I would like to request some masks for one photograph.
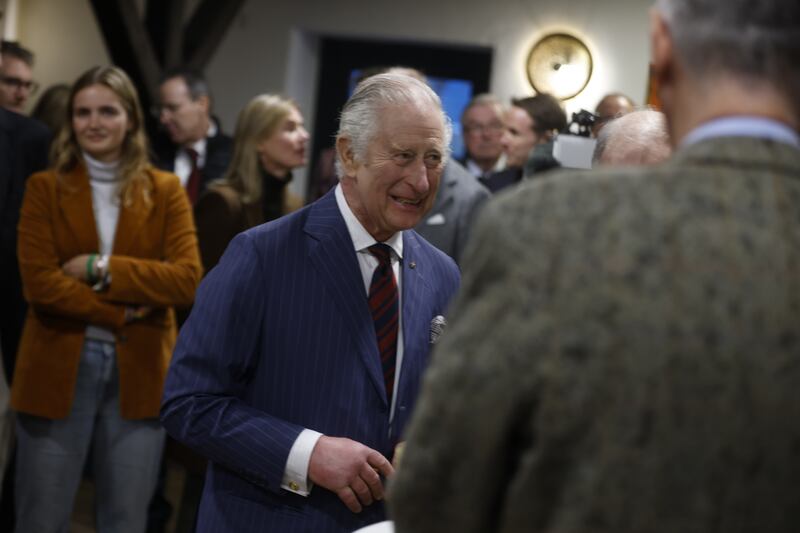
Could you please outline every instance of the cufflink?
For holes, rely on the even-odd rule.
[[[288,485],[291,490],[294,491],[299,491],[300,488],[298,483],[294,481],[290,481]]]

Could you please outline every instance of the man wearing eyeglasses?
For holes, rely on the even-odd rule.
[[[505,160],[501,140],[504,130],[503,118],[504,106],[493,94],[480,94],[471,100],[463,112],[461,119],[466,155],[464,160],[460,161],[470,173],[479,178],[503,169],[505,165]]]
[[[168,142],[156,144],[157,166],[177,175],[186,189],[193,205],[205,189],[206,184],[222,176],[230,161],[233,143],[231,138],[222,132],[211,112],[212,100],[209,86],[202,73],[188,68],[177,68],[164,75],[160,87],[160,105],[153,110],[169,138]]]
[[[32,71],[34,60],[34,56],[32,52],[15,42],[7,41],[2,41],[0,52],[2,56],[2,66],[0,66],[0,106],[20,114],[24,114],[27,101],[30,96],[36,92],[38,85],[32,78]]]

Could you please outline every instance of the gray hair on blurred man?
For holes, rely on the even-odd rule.
[[[666,119],[663,113],[650,109],[641,109],[629,113],[609,122],[599,133],[593,157],[593,166],[607,165],[612,166],[627,166],[656,164],[665,161],[672,153]]]
[[[719,532],[755,533],[796,531],[800,520],[800,423],[800,182],[800,98],[800,2],[793,0],[659,0],[651,14],[653,71],[676,153],[662,165],[559,172],[523,184],[485,206],[463,261],[464,280],[427,374],[388,500],[398,533],[560,532],[624,533]]]

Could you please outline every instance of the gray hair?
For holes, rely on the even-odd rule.
[[[629,113],[613,120],[606,125],[599,133],[593,156],[593,166],[608,164],[612,165],[630,165],[653,164],[663,161],[668,158],[671,153],[670,137],[668,132],[666,119],[663,113],[648,108],[644,108]]]
[[[176,67],[165,72],[161,79],[161,84],[175,78],[181,79],[185,83],[191,99],[195,101],[202,96],[208,97],[210,103],[212,100],[212,96],[209,85],[204,75],[201,71],[188,67]]]
[[[800,3],[796,0],[663,0],[657,0],[656,9],[662,13],[669,26],[679,57],[692,74],[702,80],[704,76],[720,74],[732,75],[739,79],[769,83],[784,94],[789,101],[795,101],[800,90],[800,22]]]
[[[505,105],[493,94],[489,93],[482,93],[473,97],[468,103],[464,109],[461,116],[461,121],[463,126],[464,118],[469,110],[474,107],[481,106],[487,106],[493,108],[499,119],[503,119],[502,118],[507,109]]]
[[[412,77],[401,74],[386,73],[369,77],[358,84],[353,94],[342,109],[337,139],[346,138],[350,141],[354,156],[359,161],[365,160],[369,145],[375,138],[379,124],[380,112],[388,107],[407,104],[418,105],[430,104],[440,117],[444,128],[444,147],[443,160],[449,156],[449,147],[452,135],[452,124],[442,108],[438,95],[426,84]],[[337,153],[336,168],[337,174],[340,178],[344,175],[340,157]]]

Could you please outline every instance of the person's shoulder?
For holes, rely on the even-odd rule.
[[[259,242],[269,243],[272,245],[281,245],[281,243],[289,243],[298,236],[303,233],[303,228],[307,220],[313,204],[310,204],[295,211],[281,217],[253,227],[244,232],[250,237]]]
[[[57,182],[57,177],[56,172],[52,169],[48,169],[40,171],[31,174],[26,181],[26,187],[35,186],[43,186],[54,187]]]
[[[23,146],[30,142],[43,141],[49,140],[51,136],[50,130],[42,123],[32,118],[10,111],[3,109],[0,121],[4,128],[13,133],[14,137],[20,140],[20,145]]]
[[[455,185],[454,189],[456,193],[465,197],[482,196],[489,196],[491,191],[475,176],[470,173],[459,163],[455,160],[450,160],[444,168],[442,181],[452,181]]]
[[[208,147],[212,150],[219,149],[224,150],[233,148],[233,138],[229,135],[225,133],[219,127],[216,134],[212,136],[207,138],[207,143]]]
[[[532,196],[545,194],[595,196],[601,197],[616,194],[621,191],[629,191],[645,188],[657,187],[674,174],[674,170],[665,164],[645,167],[621,167],[585,170],[567,169],[552,170],[544,176],[523,180],[518,187],[501,193],[496,197],[506,204],[523,203]]]
[[[151,165],[147,167],[146,171],[150,176],[156,188],[163,188],[172,189],[176,187],[181,187],[180,179],[173,173]]]
[[[406,241],[412,246],[416,247],[418,253],[423,254],[433,263],[446,272],[459,276],[459,269],[455,262],[452,258],[429,242],[415,230],[405,230]]]

